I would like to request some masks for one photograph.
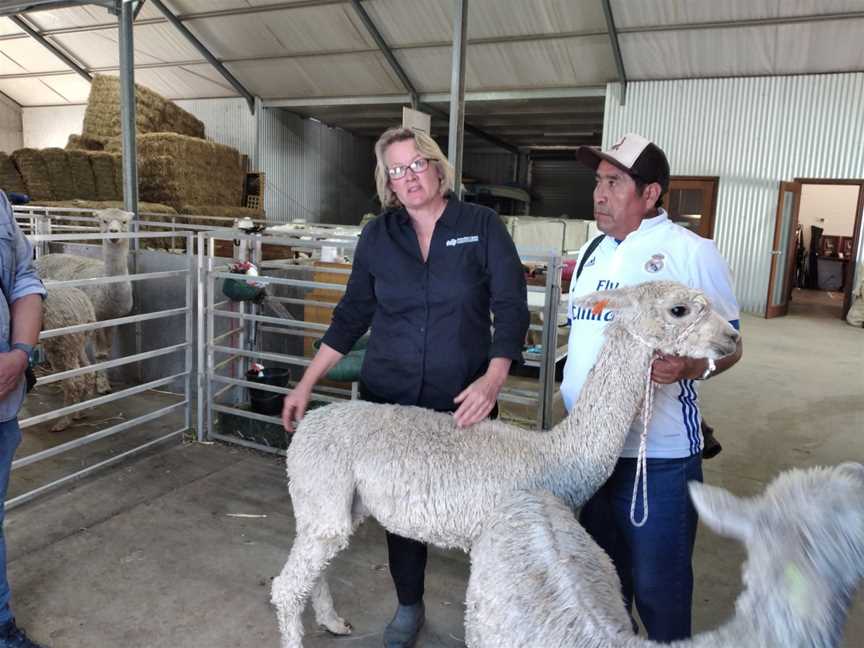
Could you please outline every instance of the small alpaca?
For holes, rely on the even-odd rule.
[[[35,267],[40,277],[47,280],[61,281],[109,276],[128,276],[129,238],[105,238],[102,242],[102,260],[68,254],[45,254],[35,261]],[[133,310],[133,290],[130,280],[112,283],[81,287],[92,303],[98,321],[124,317]],[[114,208],[109,208],[96,212],[102,234],[128,233],[134,214]],[[94,331],[93,341],[95,361],[100,362],[109,360],[112,349],[114,326]],[[105,371],[98,371],[97,376],[97,388],[100,395],[112,391]]]
[[[469,550],[500,498],[516,488],[549,489],[575,507],[581,505],[610,475],[645,394],[647,376],[655,352],[716,359],[734,352],[739,334],[713,310],[702,293],[673,282],[655,282],[587,295],[580,304],[599,313],[607,306],[617,312],[606,330],[607,340],[570,416],[547,433],[532,432],[498,421],[485,421],[466,429],[457,428],[451,415],[413,407],[354,402],[335,404],[309,412],[298,427],[287,454],[287,471],[296,522],[296,539],[282,573],[273,581],[272,594],[284,648],[302,645],[301,612],[310,593],[318,622],[335,634],[348,634],[351,626],[336,615],[323,570],[336,553],[347,546],[350,534],[370,514],[393,533],[440,546]]]
[[[719,628],[670,644],[678,648],[829,648],[840,645],[851,600],[864,575],[864,464],[848,463],[836,467],[788,471],[778,476],[759,497],[737,498],[724,490],[694,482],[689,485],[692,498],[702,520],[717,533],[743,541],[749,555],[742,572],[745,589],[737,601],[735,616]],[[472,648],[500,648],[534,646],[549,648],[647,648],[661,645],[634,634],[620,592],[620,582],[609,558],[575,519],[572,508],[548,492],[513,492],[487,520],[487,525],[471,552],[471,570],[466,603],[466,644]]]
[[[47,294],[43,304],[43,331],[80,324],[94,323],[96,319],[94,308],[86,294],[76,287],[53,286],[47,284]],[[89,332],[76,332],[41,340],[41,345],[52,368],[56,372],[86,367],[90,365],[86,352],[86,344],[90,336]],[[62,380],[62,387],[65,406],[76,404],[89,398],[95,390],[94,377],[91,373]],[[52,433],[64,430],[72,424],[73,419],[83,418],[84,412],[79,412],[59,418],[51,428]]]

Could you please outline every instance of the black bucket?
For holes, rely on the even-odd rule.
[[[281,414],[283,405],[284,395],[279,393],[249,388],[251,410],[262,415],[277,416]],[[290,369],[267,367],[260,372],[252,371],[247,372],[246,377],[248,381],[286,388],[290,377]]]

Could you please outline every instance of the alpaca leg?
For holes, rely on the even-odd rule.
[[[81,377],[82,381],[82,390],[84,399],[91,399],[97,392],[97,375],[92,372],[85,374]],[[85,344],[83,340],[79,347],[79,365],[82,367],[89,367],[91,364],[86,352]]]
[[[277,610],[277,617],[280,629],[282,648],[300,648],[302,644],[302,627],[301,616],[307,597],[323,573],[328,562],[336,553],[347,545],[348,536],[339,536],[328,538],[315,537],[299,531],[287,561],[280,574],[273,582],[271,593],[271,601]],[[321,601],[322,596],[329,596],[329,590],[325,587],[323,591],[320,587],[316,591],[316,601],[326,606],[326,601]],[[334,626],[337,630],[349,627],[343,621],[341,625],[334,622]],[[338,619],[334,614],[335,619],[326,618],[323,622],[326,626],[328,622]],[[332,609],[332,598],[329,607]]]
[[[326,576],[322,575],[316,583],[312,591],[311,600],[317,623],[331,633],[337,635],[349,635],[352,631],[352,626],[336,613]]]
[[[62,387],[64,398],[64,406],[75,404],[79,401],[80,393],[79,389],[80,381],[79,377],[62,380]],[[66,415],[56,420],[51,428],[50,432],[59,432],[65,430],[72,424],[74,415]]]
[[[113,327],[96,330],[93,337],[94,356],[97,363],[109,360],[110,356],[113,338]],[[112,391],[107,375],[107,371],[101,369],[97,374],[96,380],[97,390],[99,394],[106,394]]]
[[[338,635],[350,634],[353,627],[336,613],[326,576],[322,576],[317,582],[312,592],[312,604],[318,624],[324,627],[333,634]],[[368,517],[369,513],[359,496],[355,493],[352,505],[352,533]]]

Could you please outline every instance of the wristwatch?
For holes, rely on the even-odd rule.
[[[716,370],[716,365],[712,357],[707,359],[708,364],[705,370],[699,378],[699,380],[707,380]]]
[[[28,362],[28,366],[32,366],[33,362],[34,346],[23,342],[15,342],[10,346],[10,351],[15,349],[23,351],[27,356]]]

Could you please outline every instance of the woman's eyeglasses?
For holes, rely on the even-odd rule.
[[[408,165],[396,165],[387,169],[390,180],[398,180],[404,177],[409,169],[416,174],[420,174],[426,171],[428,168],[430,160],[422,157],[414,160]]]

